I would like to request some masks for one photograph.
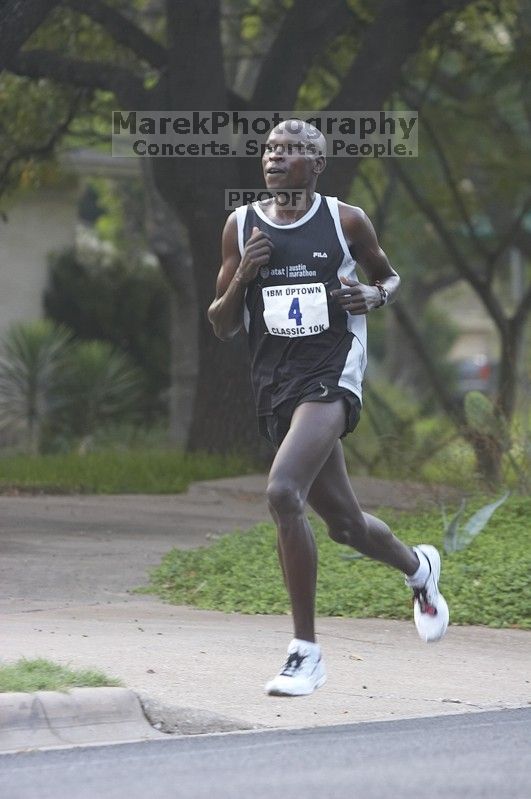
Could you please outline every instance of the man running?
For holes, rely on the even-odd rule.
[[[302,190],[307,194],[304,209],[292,210],[274,200],[239,208],[228,217],[222,236],[222,264],[217,280],[216,297],[208,312],[216,335],[224,341],[232,337],[245,325],[250,345],[252,379],[260,431],[277,447],[267,486],[268,505],[278,530],[278,554],[292,609],[295,636],[289,645],[287,661],[279,674],[264,687],[272,695],[308,695],[326,682],[326,672],[314,628],[317,557],[315,539],[305,514],[306,501],[325,522],[332,539],[403,572],[414,596],[414,619],[421,639],[434,642],[444,636],[449,618],[447,603],[438,590],[440,558],[436,548],[425,544],[410,548],[397,539],[383,521],[361,510],[348,477],[340,439],[354,429],[359,419],[366,354],[366,314],[393,301],[401,281],[379,244],[371,222],[362,210],[315,192],[317,179],[326,167],[326,142],[319,130],[299,120],[290,120],[277,126],[268,137],[262,162],[266,188],[273,190]],[[361,266],[369,284],[359,283],[355,263]]]

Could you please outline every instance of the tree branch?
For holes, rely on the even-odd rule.
[[[130,49],[141,59],[158,69],[163,68],[167,63],[168,54],[165,48],[124,15],[101,0],[64,0],[64,4],[81,14],[85,15],[102,26],[116,42]]]
[[[127,105],[134,107],[144,95],[143,81],[142,76],[120,66],[103,62],[86,61],[62,57],[53,52],[39,49],[35,49],[20,53],[9,61],[8,69],[17,75],[33,78],[49,78],[61,83],[88,88],[105,90],[113,92]]]
[[[64,120],[57,125],[46,141],[36,145],[29,145],[20,149],[7,159],[3,165],[0,174],[0,195],[3,193],[12,167],[18,162],[35,157],[45,157],[51,155],[56,145],[67,131],[78,111],[80,103],[85,93],[81,91],[76,94],[72,103]]]
[[[497,262],[503,253],[511,244],[517,240],[520,232],[525,233],[522,224],[531,206],[531,195],[523,205],[519,213],[515,216],[510,224],[505,231],[497,248],[490,256],[490,262],[488,266],[490,272],[492,273]]]
[[[448,415],[460,429],[466,425],[464,415],[453,399],[447,387],[446,381],[442,378],[425,346],[423,339],[402,302],[398,301],[392,304],[391,308],[397,320],[409,339],[413,349],[421,362],[429,377],[434,389],[434,393]]]
[[[363,111],[380,108],[400,79],[402,67],[409,56],[417,51],[422,38],[432,23],[447,11],[458,11],[470,4],[472,0],[384,0],[381,4],[377,16],[368,29],[360,49],[346,77],[341,90],[332,101],[330,108],[346,108],[357,111]]]
[[[531,284],[527,289],[511,321],[511,325],[516,332],[523,326],[531,310]]]
[[[454,274],[443,275],[421,285],[425,297],[429,297],[439,291],[446,289],[458,282],[459,276]]]
[[[401,71],[408,58],[418,50],[422,38],[430,26],[447,11],[458,11],[470,4],[471,0],[383,0],[379,7],[378,14],[367,30],[360,49],[343,82],[341,89],[325,111],[348,108],[352,111],[366,111],[380,109],[401,80]],[[323,181],[325,189],[342,197],[347,194],[353,177],[359,164],[359,157],[348,158],[348,168],[345,159],[336,158],[330,159]]]
[[[324,45],[345,30],[355,17],[344,0],[330,0],[326,4],[320,0],[295,0],[284,21],[263,63],[251,103],[256,109],[272,107],[287,111],[293,108],[300,87],[316,55],[323,49]]]
[[[426,197],[422,195],[405,171],[396,163],[397,159],[389,159],[389,168],[396,172],[400,180],[414,201],[433,225],[450,256],[459,274],[466,279],[479,296],[501,333],[505,334],[507,326],[507,321],[500,304],[492,293],[486,280],[472,268],[457,246],[452,236],[435,208]]]
[[[0,6],[0,71],[16,54],[33,33],[41,24],[54,7],[59,4],[60,0],[6,0]]]
[[[445,179],[458,210],[468,231],[470,237],[481,256],[486,259],[490,259],[492,254],[487,250],[479,238],[477,234],[454,177],[452,171],[450,164],[441,143],[430,122],[429,123],[424,113],[421,118],[421,123],[427,132],[439,161]],[[405,101],[411,104],[415,104],[416,99],[413,98],[413,94],[409,86],[407,90],[401,93]]]

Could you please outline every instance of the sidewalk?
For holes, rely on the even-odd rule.
[[[41,656],[76,667],[94,667],[121,678],[128,687],[142,691],[168,705],[197,709],[232,721],[234,727],[295,727],[421,716],[523,706],[531,699],[529,656],[530,635],[525,631],[451,626],[443,642],[427,646],[418,637],[413,623],[369,619],[321,618],[316,626],[328,671],[328,682],[312,696],[293,699],[266,697],[262,687],[281,667],[291,635],[290,618],[219,613],[165,605],[150,599],[136,599],[129,602],[10,614],[4,618],[2,656],[6,659]],[[209,730],[216,729],[215,717],[207,724]]]
[[[263,497],[265,477],[255,476],[197,484],[185,495],[165,497],[0,497],[2,563],[0,577],[3,587],[0,603],[3,660],[43,657],[75,667],[94,667],[121,678],[125,685],[160,701],[175,730],[204,731],[259,727],[298,727],[524,706],[530,702],[529,632],[452,626],[442,643],[428,646],[419,641],[413,623],[379,620],[319,618],[317,628],[328,670],[328,683],[311,697],[295,699],[265,697],[262,686],[281,666],[291,634],[290,618],[217,613],[167,605],[153,598],[128,594],[131,589],[147,583],[147,572],[171,546],[188,547],[207,545],[213,536],[269,518]],[[369,509],[384,503],[410,509],[419,501],[431,504],[439,499],[425,488],[367,480],[354,482],[361,501]],[[167,706],[180,708],[171,715]]]

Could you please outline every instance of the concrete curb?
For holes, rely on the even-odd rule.
[[[266,729],[265,725],[251,723],[201,709],[165,704],[143,692],[137,692],[138,697],[146,717],[155,729],[167,734],[193,735],[262,729]]]
[[[31,693],[0,693],[0,754],[31,749],[40,749],[109,743],[119,743],[152,739],[165,739],[168,734],[191,735],[263,729],[263,725],[251,723],[204,710],[162,703],[142,691],[138,692],[125,688],[102,687],[98,688],[72,688],[68,692],[42,691]]]
[[[10,693],[0,694],[0,752],[10,752],[37,748],[64,747],[83,744],[99,744],[165,738],[164,734],[150,725],[143,711],[142,705],[136,693],[128,688],[103,687],[99,688],[73,688],[69,692],[43,691],[32,693]]]

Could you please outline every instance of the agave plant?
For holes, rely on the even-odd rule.
[[[472,515],[466,524],[460,524],[465,511],[466,505],[466,499],[462,500],[460,507],[451,520],[448,520],[443,509],[444,538],[443,547],[448,554],[464,549],[471,544],[473,540],[485,527],[493,514],[510,496],[510,492],[507,491],[497,500],[482,507]]]
[[[131,411],[138,399],[142,385],[142,376],[127,355],[116,350],[108,343],[100,341],[90,341],[76,344],[63,375],[62,387],[65,397],[65,402],[57,416],[56,425],[60,424],[76,435],[83,437],[90,436],[100,424],[112,420],[119,420]]]
[[[71,335],[65,327],[55,325],[48,320],[38,320],[27,323],[16,323],[10,326],[0,341],[0,428],[22,431],[26,439],[28,451],[33,454],[38,453],[43,425],[64,401],[60,386],[65,363],[71,348]]]

